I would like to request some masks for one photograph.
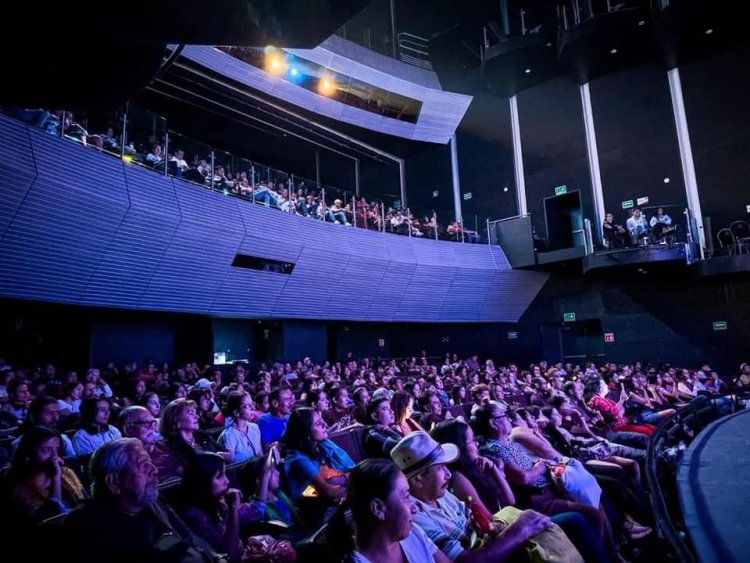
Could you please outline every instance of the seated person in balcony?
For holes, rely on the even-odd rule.
[[[177,177],[182,177],[185,172],[190,168],[184,158],[184,151],[178,148],[175,153],[170,159],[170,171]]]
[[[333,222],[339,224],[343,224],[349,226],[350,224],[347,218],[345,210],[342,200],[338,199],[335,199],[330,207],[326,211],[326,221]]]
[[[223,166],[217,166],[215,170],[214,177],[214,188],[221,190],[234,191],[236,183],[228,177]]]
[[[625,243],[626,230],[620,225],[614,223],[614,218],[612,213],[606,213],[604,222],[602,224],[604,240],[608,248],[622,248],[626,246]]]
[[[254,201],[261,203],[264,205],[277,208],[279,207],[279,196],[275,191],[273,182],[269,181],[267,183],[261,182],[257,185],[253,197]]]
[[[160,144],[155,144],[153,147],[151,152],[146,156],[146,160],[147,164],[153,168],[158,168],[162,166],[164,162],[164,157],[162,148]]]
[[[632,211],[631,217],[627,219],[626,226],[629,233],[632,245],[637,245],[641,239],[647,238],[650,229],[649,225],[645,218],[642,214],[640,208],[635,207]]]
[[[663,208],[658,208],[656,214],[651,218],[649,224],[652,229],[657,223],[661,223],[666,226],[670,226],[672,224],[672,220],[670,216],[664,212]]]

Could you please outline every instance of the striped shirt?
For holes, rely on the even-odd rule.
[[[415,504],[417,511],[414,517],[414,522],[425,532],[427,536],[449,559],[454,560],[463,552],[470,539],[471,531],[468,510],[463,502],[459,500],[451,492],[446,491],[443,497],[436,500],[437,506],[431,506],[411,495],[411,501]]]

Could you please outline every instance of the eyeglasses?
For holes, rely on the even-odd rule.
[[[150,420],[144,420],[134,421],[130,424],[136,425],[143,426],[156,426],[157,422],[154,418]]]

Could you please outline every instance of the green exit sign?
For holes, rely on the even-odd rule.
[[[563,318],[564,318],[564,322],[575,322],[576,320],[576,315],[573,311],[568,313],[564,313]]]
[[[714,321],[713,324],[713,330],[716,331],[722,331],[727,330],[727,322],[725,321]]]
[[[627,209],[632,208],[634,207],[634,203],[632,199],[631,200],[623,201],[622,204],[622,209]]]
[[[567,187],[566,185],[562,185],[555,188],[555,194],[556,196],[563,195],[567,193]]]
[[[510,340],[514,340],[518,338],[518,333],[514,331],[509,331],[507,334],[508,339]]]

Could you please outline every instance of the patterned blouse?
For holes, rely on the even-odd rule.
[[[533,468],[534,464],[534,459],[520,444],[513,442],[507,442],[494,439],[484,439],[480,445],[480,453],[489,457],[493,457],[502,460],[504,464],[515,463],[522,471],[527,471]],[[543,488],[552,484],[551,478],[547,472],[541,475],[530,485],[539,488]]]

